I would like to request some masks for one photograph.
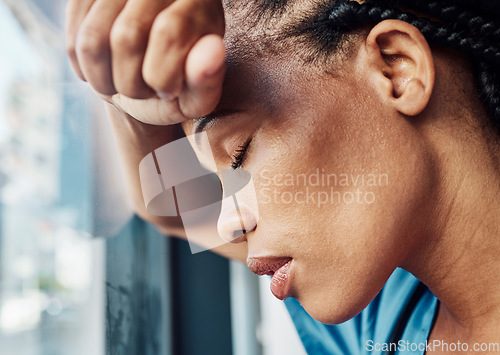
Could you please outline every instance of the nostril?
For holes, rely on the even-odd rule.
[[[247,235],[251,232],[256,229],[258,217],[249,206],[244,203],[237,201],[233,198],[230,197],[223,200],[219,217],[217,224],[217,227],[220,237],[227,242],[234,243],[238,243],[246,241]]]
[[[238,243],[246,241],[247,234],[255,230],[257,223],[255,216],[248,210],[242,209],[238,211],[231,211],[225,210],[226,213],[221,213],[217,226],[220,237],[227,242],[234,243]]]
[[[242,230],[237,230],[233,231],[233,239],[235,239],[242,236],[243,235],[247,233],[247,230],[245,229],[240,229]]]
[[[230,241],[229,242],[233,244],[236,244],[247,241],[246,236],[246,232],[245,234],[241,234],[243,235],[232,237],[234,238]]]

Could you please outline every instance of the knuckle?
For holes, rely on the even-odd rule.
[[[72,39],[74,38],[68,36],[68,37],[65,44],[66,52],[70,59],[75,59],[76,57],[76,41]]]
[[[158,73],[149,69],[145,68],[144,68],[142,72],[143,77],[146,84],[156,90],[159,90],[162,83],[162,80],[160,80]]]
[[[193,22],[192,21],[189,16],[175,12],[168,12],[157,17],[153,26],[153,29],[156,34],[161,37],[171,41],[174,41],[179,44],[183,44],[190,34],[195,34],[192,30],[194,27],[189,25]]]
[[[76,29],[71,27],[68,24],[66,27],[65,45],[66,51],[68,54],[73,53],[76,51],[76,40],[78,33]]]
[[[91,26],[86,26],[81,29],[78,35],[76,46],[76,52],[81,56],[93,59],[101,56],[101,55],[109,50],[109,41],[106,35],[101,32],[100,30]]]
[[[111,30],[110,38],[111,46],[114,50],[121,50],[129,52],[134,52],[143,51],[145,44],[145,39],[147,38],[148,32],[147,26],[139,21],[130,20],[126,21],[117,21]]]
[[[118,89],[117,87],[118,92],[119,92],[128,97],[135,99],[140,99],[143,97],[140,97],[140,91],[134,88],[125,87]]]
[[[85,78],[82,72],[81,73],[80,65],[76,51],[76,36],[74,36],[70,34],[67,35],[65,45],[66,53],[73,68],[76,74],[81,80],[85,80]]]
[[[138,99],[144,99],[152,96],[153,92],[144,82],[142,76],[136,77],[126,77],[126,75],[120,80],[115,80],[115,87],[118,92],[128,97]]]
[[[143,70],[143,76],[144,80],[148,86],[152,88],[156,91],[172,93],[173,94],[177,89],[177,84],[178,78],[174,73],[159,75],[157,71],[147,70]]]
[[[118,81],[116,82],[115,83],[115,87],[117,91],[119,93],[131,98],[136,98],[137,91],[134,88],[134,87],[127,83],[123,83]]]

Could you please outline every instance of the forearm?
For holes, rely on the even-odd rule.
[[[139,163],[143,158],[156,149],[183,136],[182,128],[178,125],[161,126],[151,125],[140,122],[109,104],[106,104],[106,110],[110,120],[125,176],[128,190],[136,213],[142,218],[158,227],[161,232],[168,235],[186,238],[180,217],[161,217],[153,215],[147,211],[142,192],[139,173]]]

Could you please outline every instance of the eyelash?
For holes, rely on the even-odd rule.
[[[235,153],[232,158],[232,161],[231,166],[233,170],[235,170],[241,167],[245,159],[248,148],[250,144],[250,142],[249,142],[244,145],[240,146],[239,147],[235,152]]]

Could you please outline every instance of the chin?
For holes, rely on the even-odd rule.
[[[332,298],[331,302],[325,302],[325,298],[319,300],[315,300],[308,302],[305,300],[298,299],[302,306],[311,317],[320,322],[325,324],[334,325],[340,324],[349,320],[361,312],[370,302],[356,304],[341,302],[335,302]]]

